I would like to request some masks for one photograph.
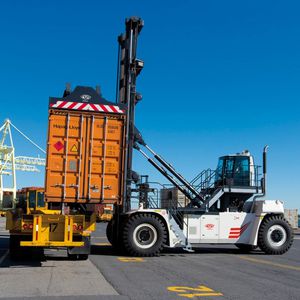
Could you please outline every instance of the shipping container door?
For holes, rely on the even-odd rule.
[[[93,129],[90,136],[90,154],[88,158],[89,186],[88,196],[92,202],[101,201],[99,202],[113,203],[120,198],[122,173],[122,158],[123,150],[122,146],[123,140],[123,119],[119,119],[109,116],[102,117],[97,116],[90,121],[93,123],[91,127]]]
[[[87,129],[85,119],[82,115],[58,114],[52,113],[49,118],[48,148],[46,180],[46,195],[47,201],[69,201],[73,202],[79,199],[83,193],[82,188],[82,182],[80,176],[82,169],[82,165],[84,153],[84,148],[85,133]]]

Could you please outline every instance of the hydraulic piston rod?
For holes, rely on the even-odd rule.
[[[182,175],[181,175],[175,171],[174,167],[168,163],[160,156],[156,153],[146,144],[145,145],[145,146],[154,156],[162,165],[178,179],[194,196],[199,200],[203,202],[203,198],[202,197],[187,180],[182,177]]]
[[[198,202],[199,198],[197,197],[193,198],[189,192],[183,187],[176,182],[173,177],[168,174],[167,171],[160,166],[143,151],[141,150],[139,146],[135,144],[134,147],[137,150],[148,160],[151,165],[152,165],[175,186],[190,200],[192,204],[198,207],[200,207],[199,200]]]

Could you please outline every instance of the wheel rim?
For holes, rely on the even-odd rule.
[[[286,241],[287,239],[287,235],[286,231],[283,226],[279,225],[274,225],[269,228],[267,235],[268,242],[269,242],[271,246],[275,247],[279,247],[283,245]]]
[[[157,231],[154,226],[150,225],[152,224],[143,223],[143,224],[138,225],[135,229],[133,233],[133,239],[135,244],[140,248],[144,249],[148,249],[152,247],[156,242],[158,237]]]

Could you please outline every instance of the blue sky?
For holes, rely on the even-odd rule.
[[[115,100],[115,90],[117,55],[117,36],[124,31],[124,18],[136,14],[144,19],[145,25],[140,36],[138,56],[145,61],[145,66],[138,80],[138,89],[143,95],[143,101],[138,104],[136,124],[149,144],[171,162],[189,180],[203,169],[216,166],[218,156],[248,149],[254,154],[257,164],[261,163],[261,151],[265,144],[270,145],[268,169],[269,173],[268,198],[285,200],[288,208],[300,208],[300,197],[297,190],[300,182],[299,168],[300,164],[300,24],[299,13],[300,5],[298,1],[119,1],[0,1],[0,34],[1,38],[0,57],[0,70],[1,100],[0,120],[10,118],[14,124],[45,148],[46,144],[48,96],[61,96],[65,83],[70,82],[73,87],[77,85],[101,86],[103,94],[107,99]],[[43,185],[43,172],[39,174],[18,173],[18,186]],[[155,170],[136,153],[135,169],[142,174],[151,174],[153,181],[162,179]],[[38,151],[15,135],[16,151],[18,155],[38,155]]]

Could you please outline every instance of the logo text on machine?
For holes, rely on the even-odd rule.
[[[91,98],[91,96],[87,94],[84,94],[79,97],[85,102],[88,102]]]
[[[213,224],[206,224],[205,226],[207,230],[211,230],[216,226]]]

